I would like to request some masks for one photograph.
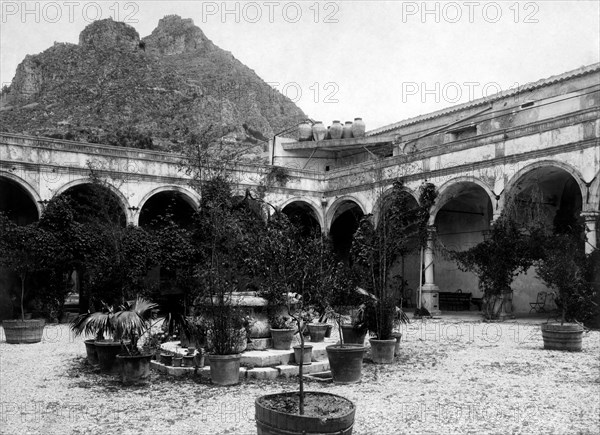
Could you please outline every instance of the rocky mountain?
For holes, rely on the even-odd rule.
[[[93,22],[81,32],[78,44],[58,43],[38,55],[29,55],[22,61],[10,86],[2,90],[0,105],[0,127],[3,131],[169,151],[180,151],[188,144],[193,143],[210,127],[231,144],[249,148],[248,158],[254,158],[264,152],[269,137],[307,117],[298,107],[263,81],[258,75],[227,52],[214,45],[191,20],[172,15],[163,18],[151,34],[141,40],[135,28],[110,19]]]

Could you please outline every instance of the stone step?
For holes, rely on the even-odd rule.
[[[269,348],[264,350],[249,350],[242,352],[240,362],[242,366],[254,368],[259,367],[272,367],[280,365],[285,365],[296,362],[295,361],[293,348],[288,350],[276,350]],[[305,342],[306,345],[312,345],[312,361],[316,361],[327,360],[327,355],[326,346],[337,343],[337,338],[326,338],[323,342],[314,343],[309,341]],[[165,350],[173,352],[182,353],[186,352],[183,348],[179,347],[179,342],[169,342],[160,346]],[[205,356],[205,365],[209,365],[209,356]]]
[[[273,367],[258,367],[254,368],[240,367],[240,379],[275,379],[280,376],[287,377],[298,376],[299,372],[299,366],[294,364],[286,364]],[[206,366],[197,368],[191,367],[178,367],[166,366],[159,362],[155,361],[151,361],[151,368],[161,373],[176,377],[187,375],[196,375],[206,379],[210,379],[210,366]],[[321,372],[329,370],[329,362],[326,360],[322,361],[317,361],[303,365],[303,373],[306,374]]]

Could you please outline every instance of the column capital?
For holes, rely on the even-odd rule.
[[[587,222],[593,222],[597,220],[600,216],[600,211],[592,210],[588,210],[586,211],[582,211],[580,212],[580,216]]]

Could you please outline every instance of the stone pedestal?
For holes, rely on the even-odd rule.
[[[434,284],[424,284],[422,287],[422,297],[421,302],[423,307],[429,311],[431,315],[436,316],[441,314],[439,307],[439,287]]]

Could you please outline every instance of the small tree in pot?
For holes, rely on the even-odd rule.
[[[307,322],[306,315],[312,305],[312,301],[321,294],[322,265],[327,253],[325,241],[320,235],[304,236],[288,219],[283,213],[277,212],[269,221],[263,248],[266,253],[277,252],[276,263],[264,262],[268,267],[265,277],[265,285],[277,289],[285,296],[288,307],[288,314],[296,323],[300,340],[298,365],[299,375],[299,391],[258,397],[255,402],[258,433],[330,433],[345,432],[353,426],[355,406],[352,402],[342,397],[325,393],[311,392],[304,391],[303,369],[305,345],[303,332]],[[325,411],[334,407],[341,411],[335,415]],[[290,299],[289,295],[295,296]]]
[[[221,385],[231,385],[239,382],[240,352],[246,349],[246,329],[249,325],[248,320],[239,307],[233,304],[233,296],[245,278],[248,270],[245,264],[246,259],[252,256],[251,248],[254,244],[255,231],[250,230],[260,224],[260,217],[249,209],[247,198],[240,200],[233,197],[231,185],[227,178],[219,176],[202,183],[203,195],[196,222],[195,237],[199,253],[199,261],[196,267],[196,273],[199,284],[203,292],[199,299],[202,312],[207,316],[208,328],[209,361],[211,366],[211,377],[214,383]]]
[[[507,315],[504,310],[508,295],[511,291],[511,283],[518,274],[527,271],[539,256],[537,244],[540,228],[534,225],[527,227],[516,220],[510,211],[506,211],[494,222],[486,239],[477,245],[463,252],[452,251],[451,254],[457,261],[460,269],[464,271],[471,271],[479,277],[479,285],[484,293],[484,318],[489,319],[498,319],[503,320]],[[512,206],[507,205],[506,210],[510,210]]]
[[[343,325],[344,311],[356,309],[364,303],[364,298],[358,290],[350,269],[342,262],[337,262],[333,259],[328,261],[328,267],[326,267],[322,278],[326,289],[326,300],[330,316],[334,318],[338,327],[340,340],[339,344],[326,346],[333,382],[343,384],[359,382],[361,378],[363,357],[365,351],[364,340],[367,329],[356,317],[349,325]],[[345,342],[348,337],[352,337],[351,342]],[[334,258],[329,255],[329,259]]]
[[[36,343],[41,341],[45,322],[43,319],[37,320],[26,320],[24,307],[26,298],[32,299],[36,294],[26,290],[26,284],[33,275],[48,267],[47,260],[52,257],[52,251],[55,241],[52,234],[41,228],[37,222],[24,226],[19,226],[13,222],[5,215],[0,212],[0,266],[16,273],[20,280],[20,289],[13,299],[18,299],[20,310],[20,320],[9,320],[3,322],[7,343]]]
[[[543,340],[545,349],[557,350],[582,351],[582,342],[583,326],[580,322],[588,321],[598,316],[600,312],[597,299],[597,294],[592,282],[593,264],[594,253],[585,255],[584,242],[581,237],[582,229],[577,227],[572,230],[559,234],[547,234],[543,244],[541,245],[542,251],[541,259],[536,262],[536,270],[539,277],[551,288],[556,290],[555,302],[559,310],[560,322],[548,322],[541,325]]]
[[[401,297],[396,286],[397,281],[391,272],[392,266],[402,257],[424,245],[427,237],[426,233],[429,210],[436,198],[435,187],[429,183],[423,184],[420,189],[420,202],[413,206],[409,201],[401,179],[397,179],[392,182],[392,188],[387,192],[381,192],[379,198],[381,206],[377,226],[373,221],[372,215],[366,216],[362,219],[354,236],[351,253],[354,268],[358,278],[358,283],[366,295],[370,296],[364,307],[364,324],[374,337],[371,341],[372,358],[375,363],[393,363],[396,340],[392,335],[395,320],[399,318],[403,321],[408,320],[395,301],[400,301]]]

